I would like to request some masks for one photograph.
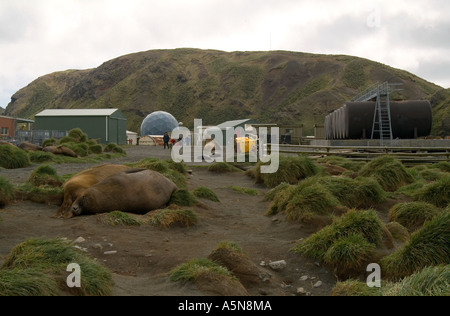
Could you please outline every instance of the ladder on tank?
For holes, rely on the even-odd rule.
[[[391,146],[393,138],[390,105],[390,86],[388,82],[384,82],[383,84],[378,83],[373,86],[369,88],[354,99],[355,102],[363,102],[371,100],[376,99],[372,129],[371,140],[375,139],[375,135],[378,134],[380,141],[380,146],[384,146],[387,145]]]

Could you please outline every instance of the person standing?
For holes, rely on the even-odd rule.
[[[170,137],[168,133],[169,132],[166,132],[163,137],[164,147],[165,150],[167,145],[168,150],[169,149],[170,149],[169,145]]]

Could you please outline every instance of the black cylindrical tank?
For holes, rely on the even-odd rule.
[[[327,129],[333,131],[331,139],[355,139],[370,138],[372,134],[372,128],[374,119],[376,102],[347,102],[342,108],[330,114],[330,118],[326,120]],[[432,111],[430,101],[391,101],[390,103],[393,138],[408,139],[427,136],[430,134],[432,126]],[[374,137],[378,137],[378,132]]]

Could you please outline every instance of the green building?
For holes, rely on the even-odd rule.
[[[115,143],[121,145],[125,145],[127,140],[126,129],[126,119],[119,109],[49,109],[38,113],[35,117],[35,130],[50,130],[69,131],[75,128],[79,128],[88,135],[90,139],[95,139],[101,144]]]

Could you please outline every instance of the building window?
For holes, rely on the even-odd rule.
[[[9,129],[7,128],[3,128],[2,126],[1,131],[1,135],[5,136],[9,135]]]

